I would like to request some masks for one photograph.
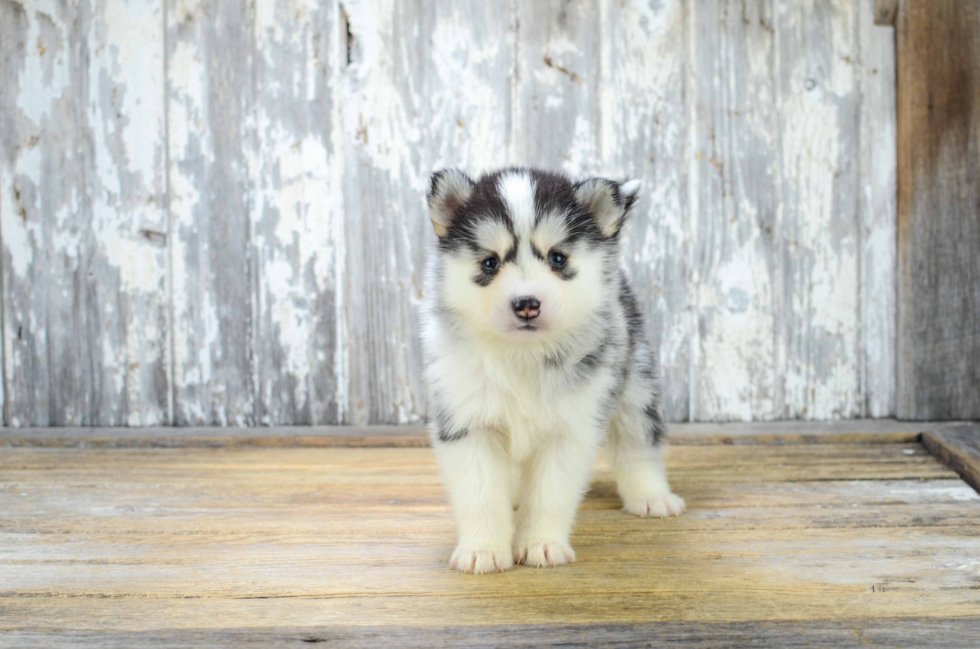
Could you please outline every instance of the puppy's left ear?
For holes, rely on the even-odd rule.
[[[576,198],[589,212],[595,220],[603,236],[611,237],[618,233],[629,211],[635,202],[642,184],[640,180],[629,180],[622,183],[618,183],[604,178],[591,178],[576,184],[575,189]]]
[[[437,236],[441,238],[445,237],[450,227],[472,194],[474,183],[468,176],[456,169],[444,169],[433,173],[431,177],[430,188],[427,196],[431,220]]]

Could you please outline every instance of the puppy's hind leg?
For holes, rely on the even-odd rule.
[[[607,442],[608,457],[616,475],[617,489],[623,502],[623,510],[642,517],[665,517],[678,515],[685,510],[685,501],[671,492],[663,462],[663,456],[666,450],[665,430],[655,398],[644,406],[630,401],[628,392],[612,419]]]
[[[451,557],[451,566],[458,570],[477,574],[502,571],[514,566],[511,545],[513,535],[512,470],[510,460],[495,431],[480,428],[463,431],[445,439],[435,439],[435,448],[451,502],[457,530],[458,544]]]

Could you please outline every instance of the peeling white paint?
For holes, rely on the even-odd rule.
[[[260,0],[248,8],[214,0],[115,0],[93,6],[83,32],[91,62],[83,71],[71,58],[72,21],[87,13],[42,0],[26,6],[25,51],[3,61],[17,88],[11,108],[20,129],[16,152],[0,159],[0,224],[4,245],[4,278],[19,289],[4,302],[5,373],[14,379],[8,400],[41,399],[60,378],[39,374],[28,391],[24,377],[79,335],[46,309],[77,300],[71,273],[96,267],[102,294],[85,315],[106,329],[92,347],[105,403],[63,403],[64,417],[73,421],[100,407],[122,424],[199,423],[410,422],[425,416],[416,325],[424,247],[431,237],[424,215],[424,195],[431,170],[457,164],[472,174],[507,163],[544,165],[576,175],[599,174],[643,180],[642,199],[624,235],[624,254],[663,360],[668,415],[702,420],[884,416],[894,412],[895,202],[894,51],[886,30],[874,29],[868,3],[840,2],[816,8],[809,2],[690,6],[680,0],[515,3],[508,0],[411,6],[391,0],[344,0],[343,7],[306,0]],[[7,424],[36,424],[39,404],[31,412],[14,410]],[[87,104],[72,96],[73,81],[85,79]],[[55,178],[60,195],[40,195]],[[32,334],[29,353],[17,328]]]

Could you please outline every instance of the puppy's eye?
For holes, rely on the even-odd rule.
[[[482,261],[481,266],[484,271],[488,273],[492,273],[496,271],[499,267],[499,259],[495,256],[490,256]]]
[[[556,251],[552,251],[549,256],[549,263],[555,268],[560,268],[564,267],[567,262],[567,257],[563,254]]]

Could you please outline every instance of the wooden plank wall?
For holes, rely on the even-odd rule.
[[[898,415],[913,419],[946,418],[980,419],[980,3],[953,0],[901,0],[897,18],[898,44],[901,54],[898,67],[899,201],[898,238],[899,251],[898,386]]]
[[[529,163],[585,174],[640,177],[645,194],[625,237],[625,252],[665,369],[667,410],[672,420],[823,419],[889,415],[895,413],[895,118],[893,29],[875,27],[871,0],[589,0],[448,2],[238,0],[0,0],[0,236],[2,243],[3,412],[6,425],[243,425],[414,422],[425,417],[416,324],[426,244],[432,239],[423,204],[429,172],[455,164],[473,173],[502,164]]]

